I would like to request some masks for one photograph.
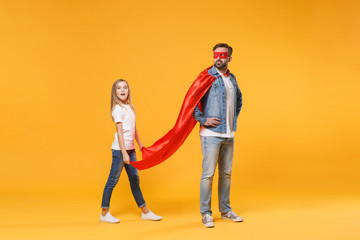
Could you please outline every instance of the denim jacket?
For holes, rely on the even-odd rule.
[[[225,88],[223,80],[221,76],[218,72],[214,66],[207,71],[212,76],[216,78],[209,90],[205,94],[200,101],[202,106],[202,113],[197,105],[194,111],[193,115],[196,121],[200,122],[201,125],[205,124],[206,118],[210,118],[214,117],[220,119],[220,124],[216,127],[208,126],[204,126],[213,131],[221,133],[226,133],[227,128],[226,123],[226,99]],[[235,93],[235,103],[233,127],[233,131],[236,131],[237,125],[237,119],[239,115],[242,105],[242,96],[235,77],[231,72],[229,76],[234,87]]]

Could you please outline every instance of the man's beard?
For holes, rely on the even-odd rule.
[[[228,64],[227,63],[226,61],[225,63],[221,61],[216,61],[215,64],[216,68],[220,69],[218,70],[223,70],[227,69]]]

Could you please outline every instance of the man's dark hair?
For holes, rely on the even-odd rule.
[[[222,47],[224,47],[228,49],[228,53],[229,57],[231,56],[233,51],[232,46],[231,48],[228,44],[224,43],[219,43],[215,45],[213,49],[214,52],[217,48]]]

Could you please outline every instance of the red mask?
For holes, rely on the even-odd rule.
[[[214,52],[214,59],[217,59],[219,57],[221,59],[226,59],[227,57],[227,52]]]

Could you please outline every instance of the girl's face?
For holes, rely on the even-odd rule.
[[[128,97],[129,89],[127,83],[122,81],[117,84],[116,90],[116,94],[119,99],[124,103],[126,103],[126,101]]]

